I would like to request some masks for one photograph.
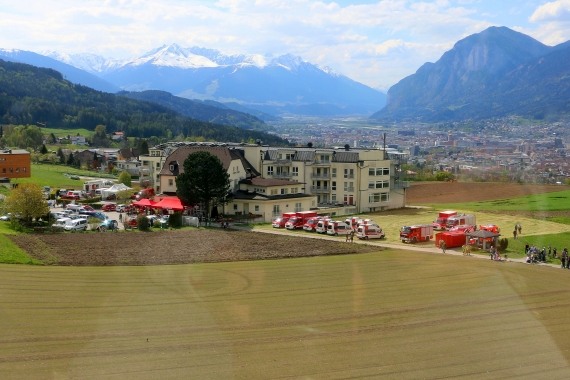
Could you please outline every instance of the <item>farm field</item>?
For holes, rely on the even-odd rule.
[[[2,304],[0,370],[5,378],[115,378],[120,379],[191,378],[351,378],[356,377],[389,378],[569,378],[570,332],[566,316],[570,314],[570,300],[559,290],[567,287],[569,273],[557,269],[514,263],[500,263],[455,256],[385,250],[380,252],[326,257],[183,265],[106,267],[48,267],[0,265],[0,300]]]
[[[445,207],[450,197],[441,198],[447,202],[430,204],[431,208],[411,208],[371,215],[387,232],[388,240],[367,245],[345,243],[343,238],[305,239],[306,233],[279,230],[280,235],[231,230],[206,229],[167,231],[4,236],[10,244],[16,244],[46,266],[0,265],[1,340],[0,371],[6,378],[115,378],[119,379],[192,378],[407,378],[569,378],[570,332],[566,316],[570,314],[570,302],[564,291],[570,283],[570,271],[548,266],[494,261],[441,253],[430,243],[425,243],[425,252],[414,252],[411,246],[400,243],[395,234],[403,224],[431,222],[439,205]],[[516,220],[523,224],[523,237],[569,236],[570,225],[535,219],[533,215],[487,211],[477,211],[477,224],[497,223],[508,232]],[[470,197],[460,202],[487,200]],[[264,232],[278,232],[263,226]]]

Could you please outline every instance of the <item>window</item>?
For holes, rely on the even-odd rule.
[[[373,194],[369,194],[369,202],[372,203],[387,202],[389,199],[389,193],[371,193]]]
[[[234,203],[233,206],[233,210],[236,211],[238,210],[238,205]]]
[[[280,190],[280,194],[283,195],[287,194],[287,189],[285,188],[281,188]]]
[[[159,162],[157,162],[156,165],[156,169],[160,169],[160,167],[161,167]]]
[[[298,188],[294,187],[295,188],[291,188],[291,194],[295,194],[298,193]]]
[[[332,177],[335,178],[336,178],[337,174],[337,168],[333,168],[331,169],[332,173]]]
[[[302,211],[302,203],[298,202],[299,203],[295,203],[295,212],[299,212]]]
[[[299,174],[299,168],[294,166],[293,168],[292,166],[292,175],[294,176],[298,176]]]
[[[390,169],[388,168],[369,168],[369,176],[389,176],[390,174]]]
[[[174,170],[175,166],[172,164],[169,165],[169,169],[172,173]]]
[[[294,155],[295,154],[289,153],[288,152],[285,156],[285,159],[288,160],[292,160]]]
[[[344,182],[344,191],[347,192],[353,192],[354,190],[354,182]]]
[[[331,190],[336,191],[337,187],[337,183],[336,181],[332,181],[331,184]]]
[[[260,210],[260,206],[259,205],[255,205],[254,207],[254,211],[257,212],[261,211]]]
[[[169,179],[168,182],[169,186],[173,186],[174,184],[174,180],[173,179]]]
[[[354,199],[353,195],[344,195],[344,204],[347,205],[354,205]]]
[[[278,195],[278,190],[276,189],[271,189],[270,194],[271,195]]]
[[[369,189],[376,189],[385,188],[389,188],[389,181],[369,181],[368,186]]]
[[[272,212],[274,216],[277,216],[281,214],[280,211],[280,206],[278,205],[273,205],[273,209]]]
[[[336,194],[331,194],[331,202],[335,203],[337,202],[337,198]]]
[[[344,178],[354,178],[354,169],[344,169]]]
[[[267,175],[273,175],[274,171],[274,170],[273,166],[268,166],[267,169]]]

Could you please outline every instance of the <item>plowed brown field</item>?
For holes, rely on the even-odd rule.
[[[524,185],[513,183],[498,183],[476,182],[472,183],[450,182],[419,182],[414,184],[407,190],[407,203],[410,205],[425,204],[466,202],[473,201],[484,201],[520,197],[528,195],[566,190],[567,186],[553,185]]]

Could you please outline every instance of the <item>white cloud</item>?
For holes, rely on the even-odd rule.
[[[570,22],[570,0],[559,0],[546,3],[537,8],[530,18],[531,22],[552,21],[559,21]]]
[[[174,42],[186,47],[195,46],[217,49],[228,54],[244,53],[295,54],[310,62],[329,67],[354,79],[375,87],[386,88],[415,71],[426,61],[434,62],[458,40],[493,25],[513,26],[545,43],[558,43],[570,39],[570,28],[564,18],[568,19],[569,0],[546,2],[539,0],[526,0],[522,6],[519,0],[503,0],[497,3],[478,0],[333,0],[160,0],[57,0],[32,0],[26,1],[0,0],[0,47],[37,51],[56,50],[68,53],[90,52],[113,58],[130,58],[162,45]],[[531,19],[536,25],[527,24]]]

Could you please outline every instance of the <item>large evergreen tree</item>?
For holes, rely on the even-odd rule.
[[[227,199],[230,187],[229,175],[219,158],[207,152],[196,152],[188,156],[183,164],[184,172],[178,175],[176,179],[177,191],[177,195],[185,204],[192,205],[200,205],[208,217],[212,207],[225,203]]]

